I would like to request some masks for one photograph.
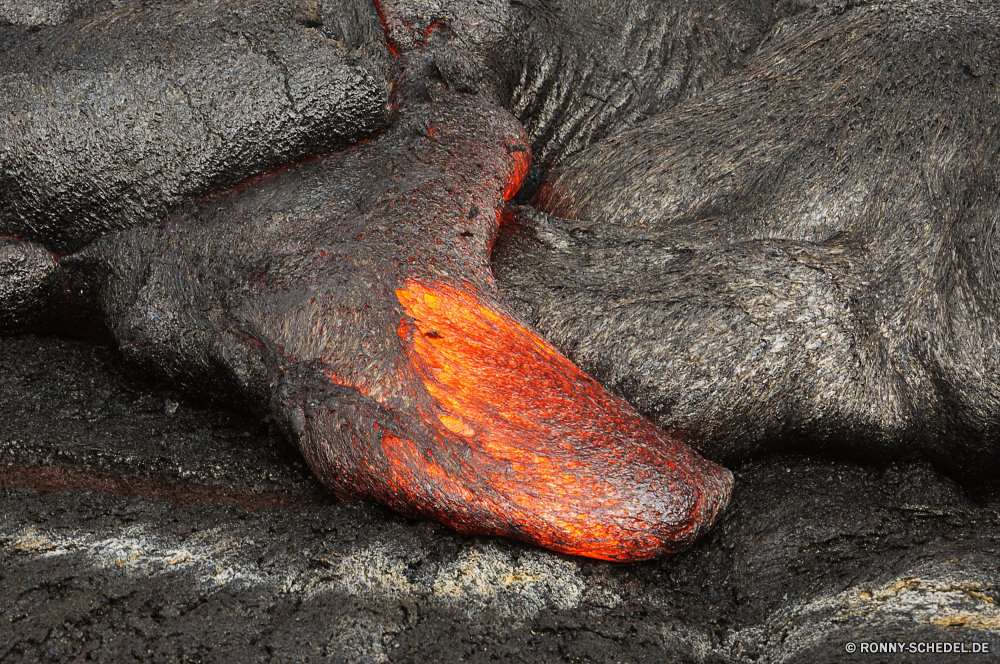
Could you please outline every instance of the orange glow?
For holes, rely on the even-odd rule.
[[[469,289],[409,280],[396,294],[407,315],[397,330],[411,364],[432,400],[434,412],[422,414],[435,433],[434,442],[425,446],[388,435],[381,442],[392,471],[392,484],[414,504],[422,503],[414,488],[430,486],[447,509],[436,506],[433,517],[462,532],[500,534],[536,543],[559,551],[609,560],[640,560],[685,547],[728,500],[728,472],[704,460],[638,415],[624,401],[610,394],[539,336]]]
[[[523,181],[527,174],[531,163],[531,153],[526,148],[522,150],[511,152],[510,155],[514,162],[514,171],[510,178],[503,197],[505,201],[510,200],[519,190]]]
[[[382,25],[387,47],[393,56],[397,56],[401,53],[396,44],[393,43],[390,27],[386,19],[386,15],[384,9],[380,0],[374,0],[374,5]]]
[[[333,407],[307,401],[288,423],[305,432],[299,447],[326,486],[341,499],[370,498],[408,515],[432,518],[462,533],[502,535],[568,553],[619,561],[641,560],[687,547],[728,502],[732,479],[729,472],[701,458],[674,437],[657,429],[620,399],[608,393],[543,338],[519,322],[493,297],[487,256],[498,225],[511,214],[503,203],[516,195],[529,171],[531,156],[525,129],[499,109],[470,107],[461,113],[433,115],[413,178],[435,186],[416,186],[380,206],[375,213],[408,241],[392,252],[372,256],[382,277],[393,285],[404,316],[395,329],[372,331],[372,341],[386,342],[385,353],[364,369],[340,360],[325,369],[331,383],[361,392],[337,389]],[[398,66],[423,66],[424,60],[406,54],[423,46],[436,23],[421,34],[397,15],[392,0],[376,0],[389,49],[399,57]],[[393,86],[392,114],[414,112],[403,102],[410,88]],[[484,111],[482,133],[472,137],[462,113]],[[451,231],[465,239],[437,250]],[[357,235],[358,243],[372,241],[371,231]]]

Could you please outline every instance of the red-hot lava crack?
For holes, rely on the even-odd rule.
[[[488,260],[508,199],[517,192],[531,162],[525,130],[511,115],[482,96],[453,90],[441,79],[429,47],[399,55],[391,100],[392,127],[352,147],[244,183],[236,189],[197,201],[158,224],[108,235],[59,262],[73,307],[95,309],[127,357],[188,389],[228,395],[275,419],[286,430],[323,484],[339,499],[371,498],[406,514],[434,519],[465,533],[503,535],[560,551],[612,560],[639,560],[682,549],[710,524],[728,501],[732,479],[729,472],[699,457],[674,436],[656,429],[622,400],[608,393],[521,321],[501,302]]]

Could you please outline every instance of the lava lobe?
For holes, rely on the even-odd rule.
[[[88,311],[133,362],[186,388],[211,395],[227,394],[280,423],[325,486],[340,499],[373,499],[408,515],[435,519],[464,533],[503,535],[560,551],[612,560],[639,560],[682,549],[709,526],[728,501],[732,480],[728,471],[699,457],[673,434],[658,430],[621,399],[607,392],[520,320],[501,300],[489,264],[491,248],[531,162],[527,134],[519,122],[485,95],[453,90],[437,69],[431,49],[418,49],[396,57],[389,129],[351,147],[249,181],[190,204],[160,222],[106,234],[79,251],[59,258],[61,310]]]

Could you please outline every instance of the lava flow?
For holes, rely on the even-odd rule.
[[[434,48],[450,48],[446,30],[433,30],[426,46],[396,56],[390,102],[392,127],[362,143],[258,178],[180,210],[160,224],[107,236],[59,262],[80,302],[102,306],[102,319],[129,358],[182,384],[199,384],[239,393],[250,406],[264,408],[288,433],[322,483],[340,499],[369,498],[406,514],[437,520],[465,533],[502,535],[564,552],[612,560],[640,560],[683,548],[712,523],[729,498],[732,476],[699,456],[672,435],[658,430],[622,400],[610,394],[519,320],[500,300],[488,258],[509,198],[517,192],[531,164],[526,130],[512,115],[483,95],[448,85]]]
[[[729,500],[730,473],[704,460],[637,414],[627,403],[610,394],[545,341],[473,292],[410,280],[396,293],[408,316],[398,331],[411,363],[434,402],[434,412],[423,414],[437,432],[435,448],[423,449],[414,442],[387,435],[382,441],[397,492],[421,501],[415,487],[428,486],[449,509],[433,516],[462,532],[491,532],[530,541],[558,551],[610,560],[639,560],[682,548],[691,542]],[[471,483],[460,482],[454,475],[475,478]]]

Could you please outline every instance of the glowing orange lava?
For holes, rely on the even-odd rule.
[[[436,497],[446,507],[434,516],[461,532],[487,532],[527,540],[558,551],[611,560],[640,560],[685,547],[727,501],[730,478],[728,472],[702,459],[642,418],[625,402],[605,391],[546,341],[469,290],[409,280],[396,294],[407,315],[397,331],[413,367],[435,404],[435,412],[422,414],[438,434],[433,444],[422,446],[395,436],[383,437],[382,446],[393,472],[396,490],[413,496],[414,488],[432,486]]]
[[[516,146],[523,149],[509,153],[514,161],[514,170],[510,177],[508,184],[503,196],[505,202],[510,200],[519,190],[528,172],[531,162],[531,153],[525,146]]]

